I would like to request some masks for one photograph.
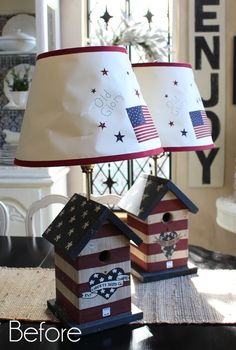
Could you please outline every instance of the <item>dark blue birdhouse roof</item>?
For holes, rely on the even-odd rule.
[[[122,221],[107,207],[92,200],[88,200],[83,196],[75,193],[62,210],[43,234],[43,237],[53,244],[56,248],[70,258],[75,259],[89,241],[106,221],[110,221],[112,223],[126,236],[128,240],[131,240],[138,245],[142,243],[141,239]]]
[[[145,220],[162,199],[167,192],[170,191],[179,199],[190,212],[195,213],[199,210],[192,201],[170,180],[150,175],[141,175],[139,178],[130,189],[122,198],[118,204],[120,208],[142,220]]]

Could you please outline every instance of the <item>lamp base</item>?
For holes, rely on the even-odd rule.
[[[78,328],[81,332],[81,336],[101,331],[112,328],[132,322],[143,318],[143,312],[138,308],[132,304],[131,312],[124,313],[114,316],[112,316],[91,322],[88,322],[83,324],[79,324],[74,321],[70,319],[69,315],[57,304],[55,299],[49,300],[47,302],[48,307],[53,313],[66,327],[70,328],[74,327]]]
[[[86,165],[81,165],[82,172],[86,174],[86,194],[87,200],[90,200],[92,187],[92,175],[94,167],[94,164],[88,164]]]
[[[131,266],[131,273],[142,282],[144,283],[148,282],[152,282],[176,277],[188,275],[192,274],[196,274],[198,269],[196,266],[190,263],[186,266],[165,270],[154,272],[147,272],[143,270],[138,266],[134,263],[132,261]]]

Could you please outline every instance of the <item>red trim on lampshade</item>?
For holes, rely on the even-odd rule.
[[[67,159],[61,160],[35,161],[21,160],[16,158],[14,161],[15,166],[16,165],[30,167],[39,167],[68,166],[79,165],[94,164],[114,161],[129,160],[137,158],[146,157],[155,155],[159,154],[163,152],[163,148],[157,148],[157,149],[140,152],[127,154],[117,155],[98,157],[79,159]]]
[[[169,62],[168,62],[149,62],[145,63],[140,63],[132,64],[132,67],[154,67],[159,66],[159,67],[163,66],[174,67],[183,67],[192,69],[192,65],[188,63]]]
[[[60,49],[42,53],[37,56],[37,60],[44,58],[69,54],[81,53],[94,52],[119,52],[126,53],[127,55],[127,51],[125,48],[117,46],[89,46],[87,47],[78,47],[72,48]]]
[[[196,146],[176,147],[163,147],[164,151],[167,152],[173,152],[190,151],[196,151],[207,150],[212,149],[216,147],[215,144],[211,144],[209,145]]]

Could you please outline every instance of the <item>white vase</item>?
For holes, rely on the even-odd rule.
[[[25,108],[26,106],[27,101],[28,97],[28,93],[30,92],[26,91],[12,91],[11,93],[14,104],[18,107],[20,107]]]

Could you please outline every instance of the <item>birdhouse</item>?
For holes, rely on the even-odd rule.
[[[54,245],[55,255],[56,300],[48,301],[48,306],[57,316],[61,320],[69,326],[77,324],[83,335],[133,321],[142,318],[142,313],[138,308],[134,309],[131,304],[130,274],[131,270],[130,253],[130,239],[136,244],[141,244],[141,239],[122,221],[109,209],[103,205],[79,195],[75,194],[44,233],[43,236]]]
[[[127,222],[130,228],[144,241],[138,248],[131,244],[132,273],[144,282],[158,280],[196,272],[196,267],[188,267],[188,243],[189,239],[188,222],[189,213],[195,213],[199,210],[193,203],[174,183],[169,180],[149,175],[142,175],[135,183],[122,199],[119,203],[119,207],[127,212]]]

